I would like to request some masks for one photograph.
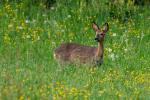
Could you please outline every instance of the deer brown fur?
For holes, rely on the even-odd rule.
[[[74,43],[64,43],[60,45],[61,46],[56,49],[55,48],[54,55],[55,59],[56,59],[63,62],[67,62],[76,63],[76,62],[88,64],[102,64],[103,60],[103,54],[104,52],[103,43],[105,35],[105,34],[108,30],[109,28],[108,23],[105,23],[102,28],[102,29],[98,27],[98,25],[94,23],[92,23],[92,27],[96,33],[95,38],[95,39],[98,43],[98,47],[94,47],[82,45]]]

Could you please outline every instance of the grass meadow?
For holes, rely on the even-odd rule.
[[[134,5],[132,0],[128,0],[128,3],[122,2],[114,2],[112,7],[110,4],[110,0],[91,0],[88,4],[83,0],[57,0],[55,4],[48,8],[42,3],[35,5],[30,2],[30,0],[26,0],[18,2],[19,0],[7,2],[10,0],[2,0],[6,2],[0,2],[0,100],[102,100],[149,100],[150,98],[150,14],[148,6],[140,6]],[[94,21],[101,25],[108,21],[110,28],[106,35],[104,45],[104,61],[103,65],[95,67],[88,67],[85,65],[64,65],[63,67],[58,63],[57,63],[53,57],[53,50],[63,42],[73,42],[91,46],[98,46],[94,39],[95,34],[91,27],[92,21]]]

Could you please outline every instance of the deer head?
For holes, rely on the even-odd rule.
[[[92,27],[95,32],[96,32],[95,39],[97,42],[103,42],[105,35],[105,34],[109,29],[108,23],[106,23],[101,27],[103,28],[99,28],[99,27],[96,23],[92,23]]]

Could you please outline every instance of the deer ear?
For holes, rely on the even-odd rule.
[[[109,26],[108,23],[105,23],[103,26],[102,32],[103,31],[105,33],[109,30]]]
[[[92,26],[93,30],[95,31],[99,30],[99,29],[98,25],[94,22],[93,21]]]

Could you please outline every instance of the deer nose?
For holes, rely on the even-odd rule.
[[[98,40],[97,36],[95,39],[96,40]]]

